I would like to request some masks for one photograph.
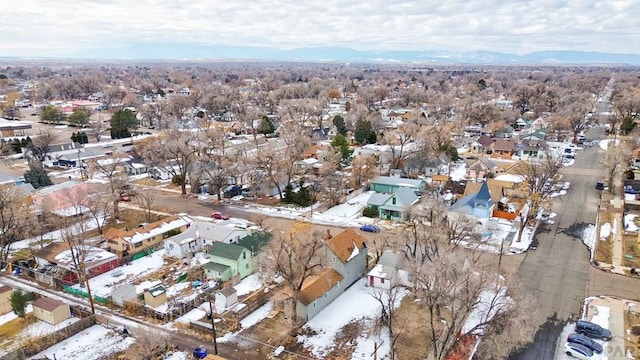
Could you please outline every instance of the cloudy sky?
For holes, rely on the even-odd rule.
[[[144,43],[186,43],[204,45],[257,45],[287,49],[309,46],[338,46],[364,50],[450,50],[454,51],[485,50],[522,54],[540,50],[581,50],[640,54],[640,0],[634,0],[537,0],[303,0],[16,0],[4,0],[0,17],[0,56],[67,56],[97,48],[118,48]]]

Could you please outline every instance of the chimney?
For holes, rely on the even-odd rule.
[[[331,229],[326,229],[325,241],[326,240],[328,240],[332,238],[332,236],[330,230]]]

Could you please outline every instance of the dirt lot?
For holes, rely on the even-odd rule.
[[[624,328],[627,329],[631,329],[631,330],[626,337],[625,342],[625,352],[633,355],[636,359],[640,358],[640,313],[633,311],[625,311]]]

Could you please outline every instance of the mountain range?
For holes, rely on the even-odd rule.
[[[70,58],[128,60],[248,60],[293,61],[340,62],[367,63],[421,63],[444,64],[497,64],[512,65],[545,64],[553,65],[568,64],[577,64],[640,65],[640,54],[630,54],[578,51],[538,51],[521,55],[509,53],[486,51],[475,51],[461,52],[433,50],[359,50],[343,47],[307,47],[285,50],[272,47],[248,46],[223,46],[180,43],[145,43],[121,48],[111,48],[107,47],[97,50],[80,52],[70,55]]]

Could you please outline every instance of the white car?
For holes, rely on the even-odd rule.
[[[591,360],[595,358],[593,351],[582,345],[574,343],[570,343],[566,342],[564,348],[565,354],[578,359],[583,360]]]

